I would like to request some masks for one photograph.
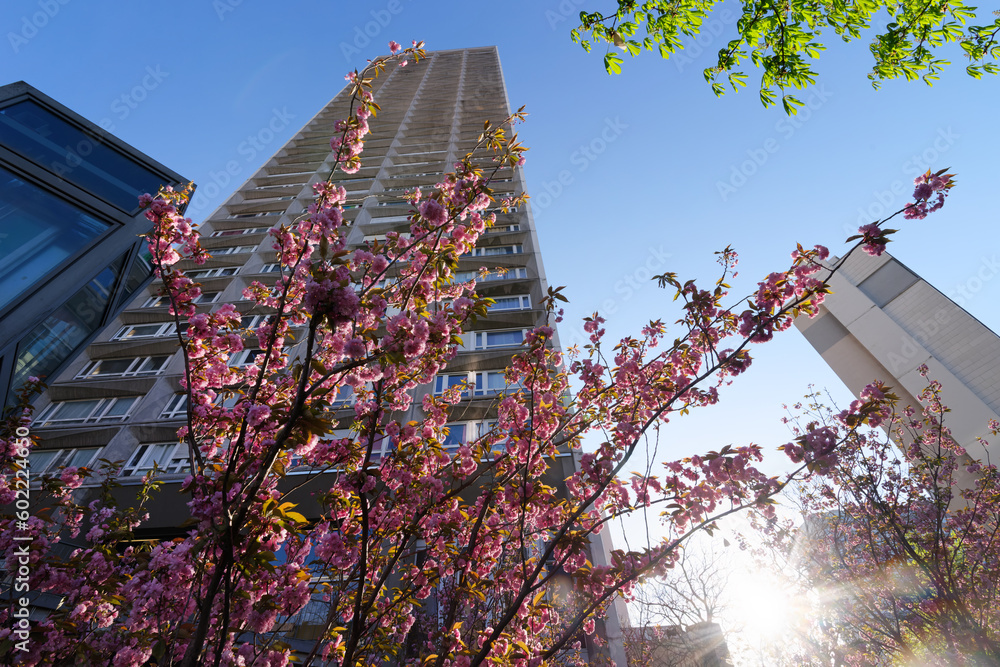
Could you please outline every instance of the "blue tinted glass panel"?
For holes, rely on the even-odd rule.
[[[451,424],[447,426],[449,432],[442,444],[447,448],[455,448],[460,446],[465,443],[466,424]]]
[[[94,136],[88,134],[32,101],[25,101],[0,109],[0,143],[68,181],[126,212],[135,212],[138,208],[138,196],[144,193],[156,194],[164,179]]]
[[[29,376],[49,376],[99,327],[124,261],[122,256],[98,275],[21,340],[18,350],[11,390],[16,391]]]
[[[151,278],[152,274],[152,268],[147,259],[148,253],[148,248],[147,252],[136,257],[128,274],[124,282],[124,287],[116,308],[120,308],[137,290]]]
[[[491,347],[498,346],[514,346],[522,344],[524,339],[523,331],[518,330],[514,331],[487,332],[487,345]]]
[[[0,309],[37,285],[38,281],[107,230],[110,225],[87,214],[66,202],[0,168],[0,275]]]

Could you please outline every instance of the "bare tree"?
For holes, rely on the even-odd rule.
[[[638,624],[626,633],[626,649],[630,666],[699,667],[729,664],[725,639],[719,622],[727,607],[726,593],[732,573],[725,561],[710,544],[709,547],[689,547],[666,576],[649,580],[639,587],[633,602],[633,609],[638,615]]]

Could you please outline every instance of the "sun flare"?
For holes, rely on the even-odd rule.
[[[745,634],[766,641],[772,641],[787,633],[792,623],[794,602],[790,593],[777,581],[759,572],[748,576],[734,586],[733,605],[733,617],[737,624],[741,626]]]

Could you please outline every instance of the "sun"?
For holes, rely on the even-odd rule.
[[[731,614],[733,621],[746,635],[766,642],[775,640],[790,632],[794,617],[795,602],[792,593],[775,578],[762,572],[746,573],[740,580],[732,581],[733,592]]]

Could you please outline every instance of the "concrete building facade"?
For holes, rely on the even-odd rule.
[[[187,447],[175,435],[186,418],[186,398],[179,383],[184,369],[175,326],[158,281],[137,293],[124,310],[54,382],[38,403],[33,432],[42,438],[42,450],[32,456],[33,475],[71,460],[77,465],[93,464],[98,458],[125,461],[121,476],[125,496],[156,463],[167,475],[164,479],[176,485],[187,473]],[[511,113],[496,47],[430,52],[426,58],[402,68],[392,64],[373,83],[374,99],[382,109],[368,121],[371,127],[359,172],[334,178],[349,193],[344,215],[350,222],[349,243],[358,248],[391,232],[408,232],[411,206],[404,198],[405,190],[432,186],[475,146],[485,120],[500,121]],[[348,116],[349,90],[345,88],[200,225],[202,244],[212,256],[204,265],[180,264],[202,287],[201,312],[232,302],[244,316],[243,327],[252,330],[269,312],[242,295],[252,281],[273,282],[280,270],[267,230],[300,217],[313,200],[313,185],[330,178],[334,156],[329,149],[335,121]],[[496,421],[496,395],[505,388],[503,370],[522,345],[528,330],[543,321],[544,311],[538,306],[548,289],[530,207],[506,213],[497,211],[496,225],[480,238],[477,249],[460,260],[460,281],[476,277],[485,267],[490,273],[478,281],[478,293],[495,299],[486,319],[464,334],[463,347],[451,365],[432,385],[419,387],[410,411],[398,416],[401,423],[421,418],[421,396],[466,381],[466,398],[454,410],[446,447],[473,440]],[[179,535],[187,508],[179,502],[155,504],[144,535],[152,540]],[[521,168],[500,170],[492,185],[498,197],[526,191]],[[624,666],[617,618],[613,613],[604,626],[616,661]],[[560,483],[576,469],[577,459],[569,450],[555,464],[553,483]],[[345,394],[337,403],[341,437],[350,433],[352,396]],[[321,511],[307,486],[291,498],[306,516]],[[253,362],[255,338],[247,334],[248,349],[231,359],[233,365]],[[310,640],[307,620],[289,632],[293,639]],[[595,559],[602,560],[606,551],[598,547]],[[307,469],[289,473],[308,475]]]
[[[943,401],[950,409],[943,422],[972,458],[983,461],[989,453],[976,438],[987,435],[989,420],[1000,419],[1000,337],[888,253],[876,258],[856,251],[830,279],[831,291],[816,318],[799,317],[794,324],[855,395],[876,378],[891,386],[904,404],[919,408],[917,397],[927,385],[917,369],[924,364],[929,368],[929,377],[942,383]]]

